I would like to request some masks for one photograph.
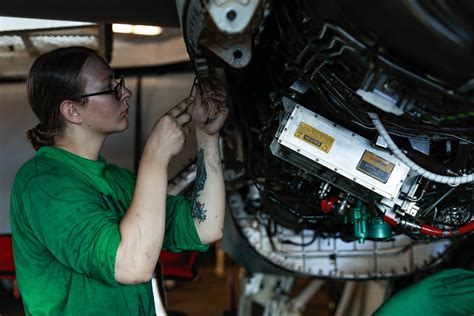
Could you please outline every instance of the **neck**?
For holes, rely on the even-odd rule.
[[[73,153],[81,157],[91,160],[98,160],[100,151],[105,140],[106,136],[102,135],[101,136],[69,132],[66,130],[62,135],[55,138],[54,146],[68,151]]]

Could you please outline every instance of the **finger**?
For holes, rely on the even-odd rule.
[[[182,129],[182,130],[186,136],[189,135],[190,131],[189,127],[188,126],[184,126]]]
[[[224,96],[226,95],[226,91],[214,90],[207,93],[207,94],[212,96],[215,95]]]
[[[181,114],[186,111],[190,104],[194,101],[194,97],[187,97],[172,108],[168,111],[168,114],[172,115],[173,117],[177,117]]]
[[[196,94],[193,101],[190,105],[187,110],[187,112],[192,113],[194,108],[198,107],[202,105],[203,100],[200,94]]]
[[[222,102],[224,102],[226,99],[226,97],[222,95],[221,95],[213,94],[215,95],[211,95],[210,98],[215,101]]]
[[[185,112],[177,117],[176,120],[180,126],[184,126],[186,124],[190,122],[192,117],[191,116],[189,113]]]

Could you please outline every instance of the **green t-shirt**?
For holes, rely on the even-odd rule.
[[[134,285],[124,285],[116,282],[114,274],[116,252],[120,241],[119,223],[131,201],[136,180],[131,171],[109,164],[102,158],[97,161],[88,160],[56,147],[41,147],[34,158],[24,164],[17,173],[11,192],[11,223],[15,264],[18,282],[27,315],[154,315],[154,306],[151,282]],[[167,196],[165,234],[163,248],[175,252],[190,250],[206,251],[208,246],[202,244],[197,233],[191,213],[190,201],[181,196]]]
[[[461,316],[474,315],[474,271],[459,269],[449,269],[432,275],[399,292],[382,305],[374,314],[376,316],[394,316],[398,315],[411,316],[419,316],[423,315],[436,316]]]

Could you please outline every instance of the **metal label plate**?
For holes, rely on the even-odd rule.
[[[357,166],[357,170],[361,171],[366,174],[374,178],[383,183],[386,183],[395,166],[394,164],[371,152],[366,150],[363,155]]]
[[[330,151],[335,139],[332,137],[303,122],[301,122],[298,127],[294,135],[296,137],[312,145],[326,153]]]

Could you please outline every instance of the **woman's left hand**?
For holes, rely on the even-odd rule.
[[[191,114],[196,128],[203,131],[206,134],[212,136],[217,135],[224,124],[228,114],[229,110],[226,105],[227,95],[225,88],[222,83],[215,78],[212,78],[201,83],[195,97],[195,100],[192,105],[188,108],[188,112]]]

